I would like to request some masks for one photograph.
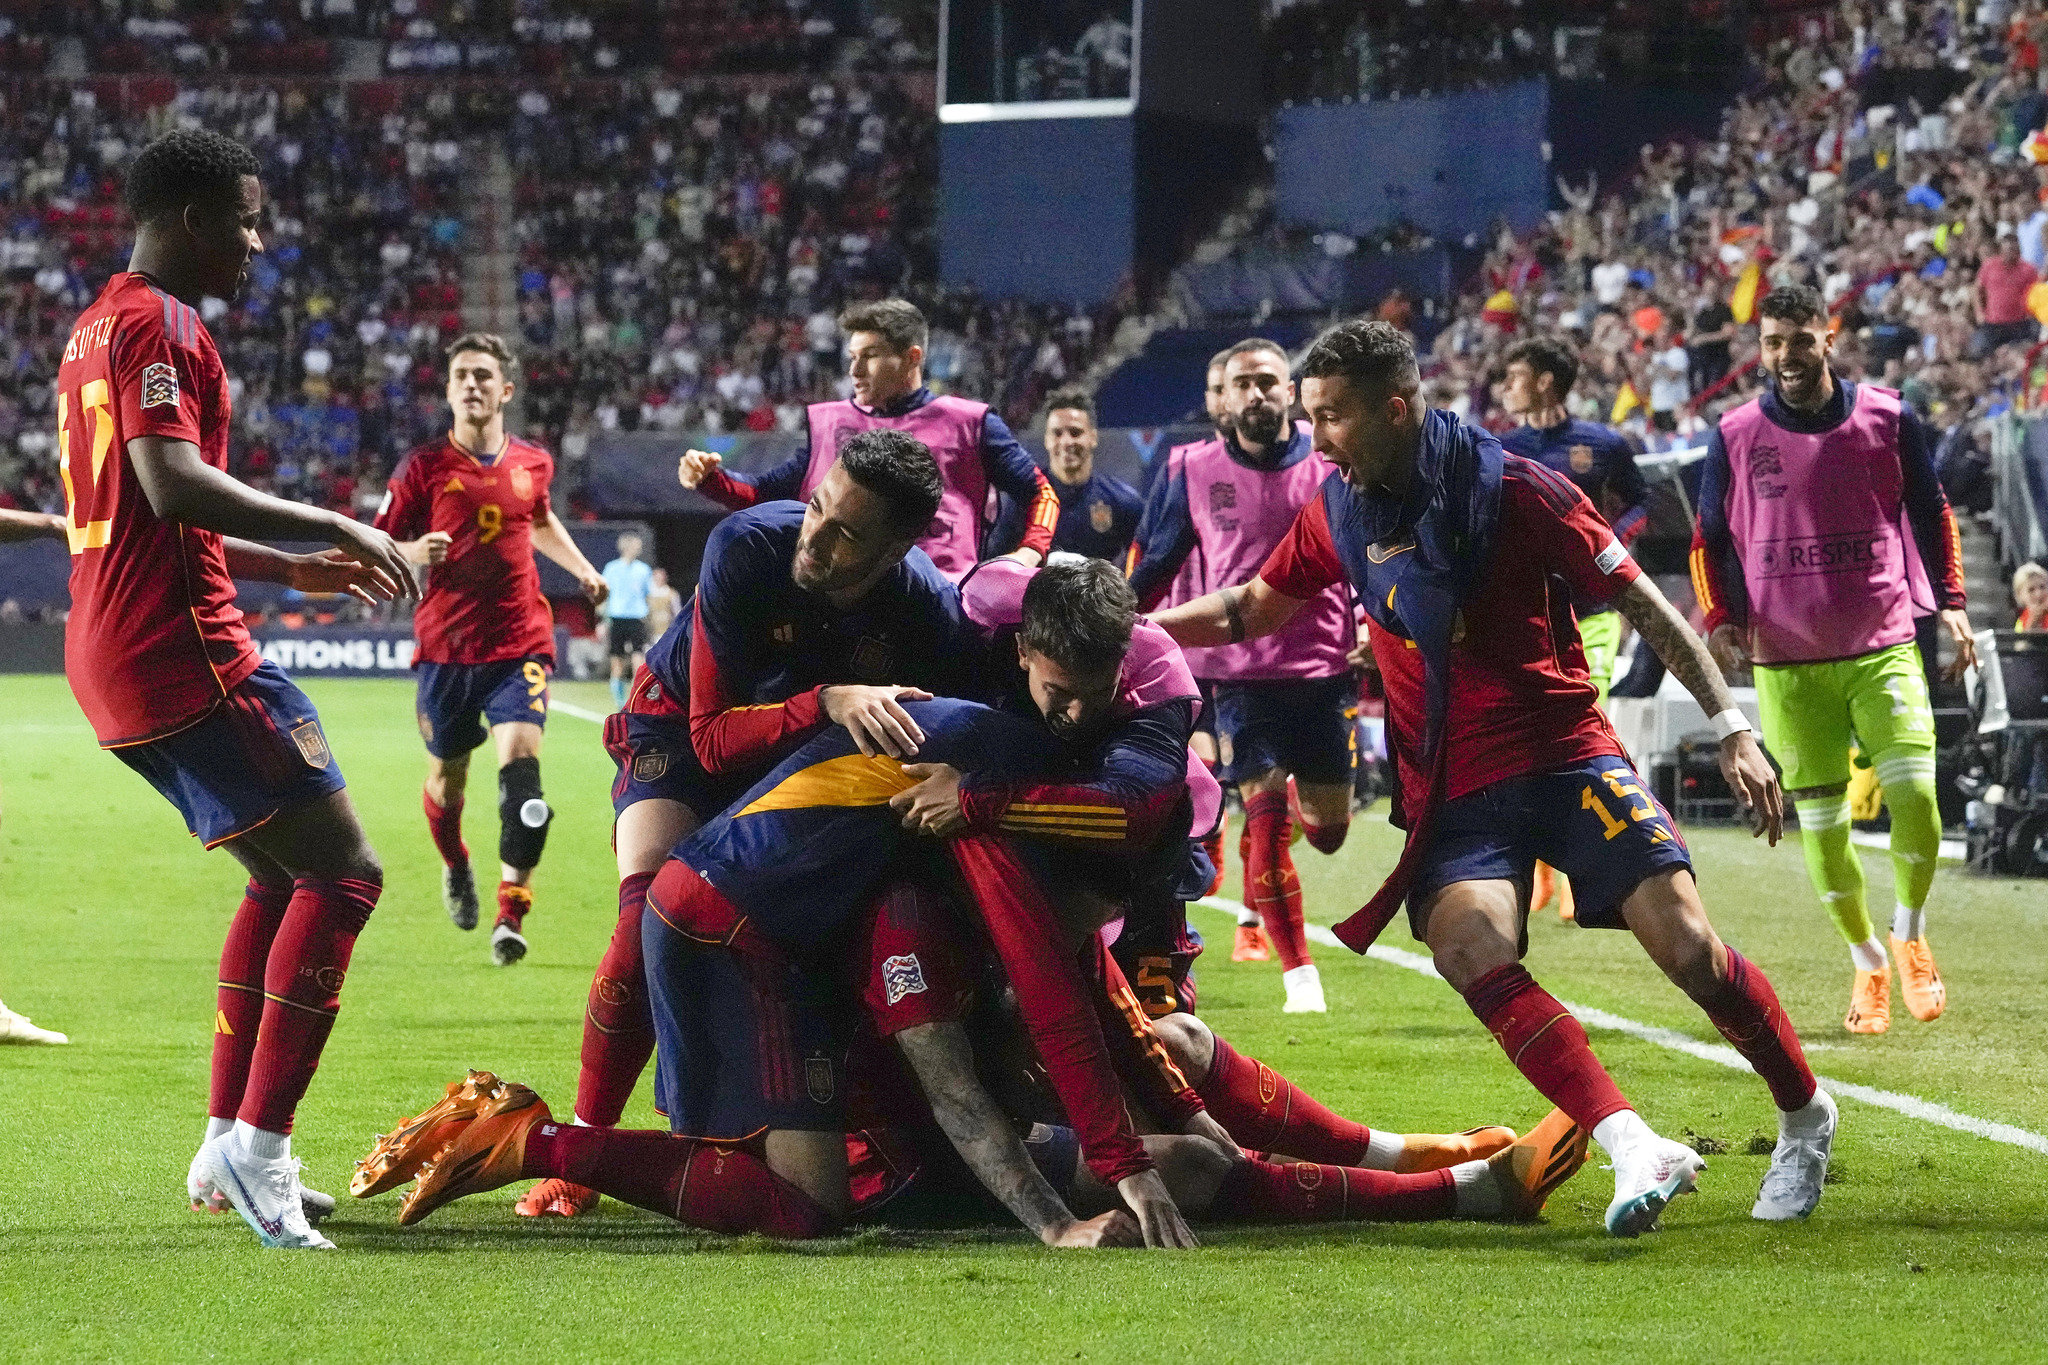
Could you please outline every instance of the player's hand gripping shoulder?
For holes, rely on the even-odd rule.
[[[922,730],[898,702],[933,700],[932,694],[913,687],[845,685],[825,687],[820,695],[820,705],[830,723],[845,727],[864,756],[885,755],[902,761],[914,758],[925,737]]]
[[[1141,1171],[1118,1182],[1118,1192],[1138,1221],[1147,1247],[1173,1249],[1197,1247],[1198,1242],[1179,1211],[1158,1171],[1154,1168]]]
[[[687,451],[680,457],[678,472],[679,483],[686,489],[697,489],[708,475],[722,465],[722,457],[715,453],[693,449]]]
[[[307,594],[346,594],[370,605],[393,600],[400,592],[400,586],[383,567],[358,561],[342,550],[330,549],[318,553],[288,556],[287,582],[290,587]],[[403,581],[411,581],[408,573]]]
[[[960,770],[943,763],[905,765],[904,774],[917,780],[917,785],[891,796],[889,804],[901,817],[903,829],[938,837],[947,837],[966,828],[959,790],[962,774]]]

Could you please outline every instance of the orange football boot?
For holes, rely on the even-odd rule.
[[[470,1122],[499,1082],[494,1073],[470,1070],[464,1080],[447,1084],[444,1098],[414,1118],[403,1119],[392,1134],[378,1135],[369,1154],[359,1163],[350,1183],[350,1193],[358,1198],[370,1197],[412,1180],[421,1164],[452,1142],[461,1129]]]
[[[1533,913],[1547,907],[1556,893],[1558,877],[1549,865],[1539,860],[1535,863],[1529,909]]]
[[[1529,1135],[1494,1154],[1488,1162],[1502,1193],[1504,1221],[1526,1221],[1536,1218],[1550,1194],[1580,1169],[1587,1160],[1590,1135],[1560,1110],[1553,1110]]]
[[[1410,1134],[1403,1136],[1404,1148],[1393,1169],[1397,1173],[1416,1173],[1434,1171],[1471,1161],[1487,1159],[1518,1141],[1513,1128],[1502,1126],[1481,1126],[1452,1135]]]
[[[417,1223],[441,1206],[467,1195],[495,1189],[522,1178],[524,1148],[533,1128],[553,1120],[549,1108],[533,1090],[516,1083],[500,1082],[473,1118],[450,1143],[419,1168],[417,1181],[401,1200],[399,1221],[402,1226]]]
[[[601,1197],[597,1191],[557,1178],[543,1179],[515,1203],[515,1214],[524,1217],[557,1216],[567,1218],[582,1216],[595,1208]]]
[[[1945,1008],[1946,997],[1945,986],[1932,957],[1930,948],[1925,936],[1907,941],[1892,935],[1890,939],[1891,951],[1899,969],[1901,991],[1908,1010],[1919,1021],[1930,1022],[1940,1017]]]
[[[1890,1009],[1890,974],[1889,966],[1872,971],[1856,970],[1851,1005],[1845,1018],[1845,1028],[1848,1032],[1863,1034],[1882,1034],[1888,1030]]]
[[[1268,961],[1271,955],[1269,944],[1260,926],[1240,924],[1236,929],[1231,962],[1251,962]]]
[[[1575,900],[1569,879],[1564,873],[1555,873],[1555,879],[1559,895],[1558,914],[1561,922],[1571,923],[1575,921]]]

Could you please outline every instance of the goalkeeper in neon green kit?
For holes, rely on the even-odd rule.
[[[1703,473],[1691,569],[1713,648],[1725,666],[1753,664],[1765,738],[1796,806],[1810,877],[1850,946],[1856,976],[1845,1026],[1853,1033],[1883,1033],[1890,1020],[1890,958],[1897,957],[1904,1001],[1915,1018],[1930,1022],[1945,1009],[1945,989],[1926,940],[1924,910],[1935,872],[1941,832],[1935,785],[1935,733],[1913,617],[1936,611],[1955,644],[1954,675],[1976,661],[1965,604],[1958,531],[1933,467],[1931,437],[1894,391],[1842,381],[1830,371],[1832,333],[1821,295],[1806,287],[1785,287],[1769,293],[1758,309],[1763,363],[1773,383],[1762,396],[1722,416],[1712,436]],[[1871,925],[1860,858],[1851,847],[1847,787],[1852,743],[1874,768],[1892,817],[1890,844],[1896,899],[1888,953]]]

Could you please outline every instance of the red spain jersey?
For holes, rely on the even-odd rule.
[[[435,530],[453,537],[446,560],[429,570],[423,597],[415,615],[416,662],[474,664],[539,655],[553,664],[553,615],[541,591],[532,538],[535,521],[547,517],[553,462],[546,449],[513,436],[494,458],[477,457],[448,437],[410,452],[395,472],[374,525],[403,542]]]
[[[1627,756],[1597,704],[1570,602],[1606,603],[1641,571],[1590,502],[1569,480],[1536,462],[1511,455],[1505,459],[1492,559],[1481,587],[1459,609],[1451,649],[1446,799],[1454,799],[1498,781],[1561,769],[1604,755]],[[1428,771],[1417,751],[1425,725],[1424,661],[1416,645],[1373,624],[1371,638],[1401,759],[1404,804],[1411,815],[1426,807]],[[1269,586],[1286,597],[1306,601],[1347,576],[1332,537],[1324,498],[1308,503],[1258,574]]]
[[[66,670],[72,689],[103,747],[121,747],[162,737],[198,721],[261,662],[237,607],[221,534],[161,520],[151,509],[128,458],[127,442],[149,435],[194,443],[208,464],[225,471],[231,406],[225,372],[214,343],[195,311],[162,291],[143,273],[117,273],[78,320],[57,370],[56,418],[60,467],[66,491],[72,608],[66,631]]]

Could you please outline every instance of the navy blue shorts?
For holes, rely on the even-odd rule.
[[[488,739],[487,726],[523,721],[544,727],[547,715],[549,667],[539,656],[477,664],[419,663],[416,706],[419,728],[429,754],[447,760],[467,754]]]
[[[611,795],[616,816],[638,802],[653,799],[673,800],[684,805],[704,823],[723,810],[752,784],[742,775],[712,775],[703,768],[691,744],[687,717],[645,715],[617,712],[605,719],[603,744],[618,769]]]
[[[1439,813],[1433,839],[1408,899],[1411,929],[1422,938],[1419,910],[1433,892],[1458,881],[1515,880],[1528,885],[1538,858],[1570,877],[1580,927],[1625,929],[1620,907],[1642,881],[1659,872],[1691,866],[1688,850],[1674,822],[1627,760],[1608,755],[1559,771],[1507,780],[1451,801]]]
[[[642,923],[645,963],[657,1041],[656,1104],[677,1134],[735,1143],[771,1130],[845,1132],[845,1068],[851,1039],[852,1003],[842,983],[843,969],[833,961],[802,962],[766,953],[753,953],[702,937],[695,926],[734,912],[694,874],[658,881]],[[687,899],[702,894],[716,902],[693,908]]]
[[[1216,718],[1215,683],[1208,679],[1196,679],[1201,708],[1194,727],[1196,732],[1206,734],[1214,741],[1216,734]]]
[[[1356,749],[1357,682],[1349,673],[1329,678],[1215,683],[1214,708],[1221,781],[1242,783],[1278,768],[1309,784],[1347,784],[1351,781]]]
[[[209,849],[266,823],[282,810],[341,790],[346,784],[311,702],[275,663],[264,662],[200,722],[161,739],[112,751],[178,808],[192,834]]]

